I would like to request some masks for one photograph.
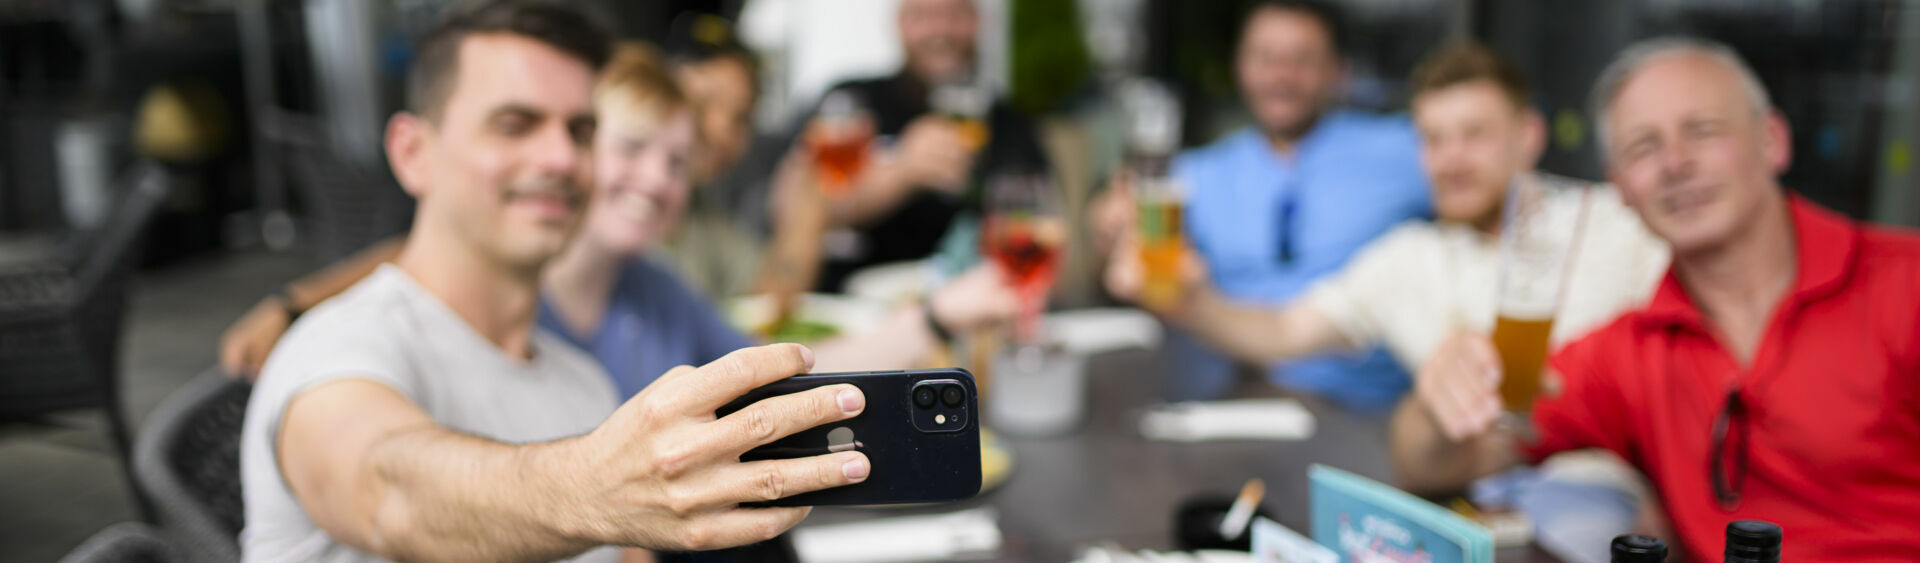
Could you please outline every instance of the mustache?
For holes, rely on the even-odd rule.
[[[1308,94],[1306,90],[1301,88],[1286,86],[1275,87],[1259,88],[1254,90],[1254,96],[1261,99],[1300,100],[1307,98]]]
[[[570,207],[578,209],[584,206],[589,196],[581,184],[567,177],[551,176],[540,176],[508,186],[501,194],[501,202],[508,203],[525,198],[555,199],[563,201]]]
[[[964,51],[969,46],[967,42],[955,37],[934,37],[919,41],[915,46],[920,50],[955,51]]]
[[[1436,170],[1433,176],[1434,180],[1441,183],[1460,183],[1472,180],[1478,175],[1471,170],[1456,168],[1442,169]]]

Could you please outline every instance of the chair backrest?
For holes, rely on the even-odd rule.
[[[135,266],[139,241],[147,227],[157,215],[170,190],[170,184],[165,170],[157,164],[141,161],[133,166],[120,181],[124,186],[118,195],[121,199],[105,222],[91,235],[91,243],[85,248],[87,255],[75,275],[81,299],[91,299],[113,280],[126,277]]]
[[[115,208],[99,229],[78,234],[69,249],[76,257],[8,272],[0,284],[0,296],[10,301],[0,316],[0,412],[34,414],[74,408],[107,406],[117,410],[117,369],[129,280],[136,264],[141,236],[160,210],[170,188],[165,171],[152,163],[140,162],[120,177]]]
[[[102,529],[60,559],[60,563],[170,563],[188,561],[177,546],[158,531],[145,524],[136,522],[122,522]]]
[[[168,396],[149,416],[135,446],[134,463],[137,481],[158,515],[161,525],[178,537],[195,561],[237,561],[239,556],[238,534],[244,522],[239,469],[240,434],[251,385],[227,377],[216,368],[201,374]]]
[[[290,173],[289,185],[305,209],[307,234],[316,255],[323,262],[335,261],[406,230],[411,222],[413,211],[412,200],[385,170],[367,170],[340,156],[317,122],[300,119],[283,119],[267,144]]]

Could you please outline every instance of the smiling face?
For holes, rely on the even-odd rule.
[[[1609,173],[1626,203],[1637,211],[1650,230],[1669,242],[1678,256],[1719,248],[1740,236],[1780,194],[1776,178],[1790,160],[1786,122],[1768,108],[1758,107],[1738,72],[1722,61],[1699,53],[1680,52],[1655,58],[1628,77],[1611,100],[1607,117]]]
[[[531,38],[507,33],[485,33],[468,36],[459,44],[456,75],[436,119],[407,114],[397,116],[389,129],[389,156],[401,184],[420,200],[420,219],[431,228],[442,229],[485,260],[511,268],[535,271],[566,246],[588,201],[592,169],[588,150],[595,126],[591,92],[595,73],[586,62]]]
[[[755,99],[755,87],[750,63],[738,56],[721,56],[702,62],[681,66],[675,74],[687,97],[695,105],[700,146],[695,163],[695,177],[702,182],[714,181],[740,160],[747,150],[752,139],[752,112]]]
[[[1418,94],[1411,104],[1414,120],[1421,137],[1421,159],[1431,187],[1436,214],[1440,220],[1486,227],[1498,224],[1508,184],[1514,176],[1531,168],[1543,148],[1544,130],[1539,115],[1517,104],[1492,81],[1483,79],[1459,83]]]
[[[957,79],[973,71],[976,53],[976,41],[978,30],[978,14],[972,0],[901,0],[897,24],[908,68],[915,76],[928,83],[938,83]]]
[[[1256,120],[1269,136],[1291,139],[1304,135],[1323,111],[1331,105],[1343,81],[1344,71],[1330,31],[1322,21],[1298,10],[1280,9],[1260,9],[1249,15],[1236,56],[1236,73],[1242,98]]]
[[[595,144],[595,160],[598,171],[594,202],[587,214],[585,235],[598,247],[625,256],[637,255],[669,236],[676,228],[685,211],[690,191],[695,137],[694,117],[691,111],[676,107],[661,115],[658,109],[644,108],[640,104],[609,101],[601,104],[601,129]]]

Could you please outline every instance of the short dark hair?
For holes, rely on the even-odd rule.
[[[661,50],[671,64],[677,67],[702,64],[716,60],[733,59],[745,66],[755,92],[759,89],[758,73],[760,68],[759,57],[739,40],[736,26],[726,18],[712,13],[690,11],[680,13],[671,24],[667,39],[661,46]]]
[[[752,63],[753,53],[739,40],[734,24],[722,16],[708,13],[688,11],[677,15],[671,25],[666,39],[661,45],[661,51],[676,64],[695,64],[722,57],[736,57]]]
[[[1242,16],[1239,41],[1244,43],[1247,27],[1256,15],[1269,10],[1295,13],[1307,16],[1317,21],[1327,32],[1334,54],[1341,57],[1347,56],[1350,45],[1345,15],[1339,7],[1330,3],[1316,0],[1251,0]]]
[[[457,79],[460,46],[470,35],[490,33],[506,33],[525,37],[552,47],[585,63],[597,73],[611,57],[611,44],[608,33],[590,17],[573,6],[556,0],[482,0],[448,8],[418,42],[406,83],[406,109],[414,113],[437,121]]]
[[[1483,43],[1471,40],[1463,40],[1446,45],[1425,57],[1413,70],[1410,78],[1412,98],[1434,91],[1465,83],[1482,80],[1489,81],[1500,89],[1518,109],[1530,104],[1530,89],[1524,73],[1511,61]]]

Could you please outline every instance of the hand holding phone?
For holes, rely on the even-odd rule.
[[[864,452],[872,466],[869,477],[861,483],[796,495],[763,504],[767,506],[861,505],[955,501],[977,496],[981,483],[977,390],[972,375],[961,368],[838,373],[797,375],[756,389],[715,411],[722,418],[759,400],[833,384],[849,384],[860,388],[868,403],[864,412],[852,418],[808,429],[750,450],[740,457],[743,462],[773,459],[792,459],[850,450]]]

